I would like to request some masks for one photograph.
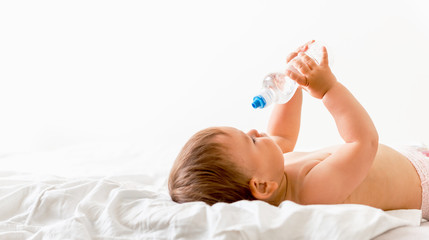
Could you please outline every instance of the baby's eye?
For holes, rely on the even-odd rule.
[[[256,139],[253,135],[251,138],[254,144],[255,142],[256,144]]]

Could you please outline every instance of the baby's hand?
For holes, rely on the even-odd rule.
[[[328,60],[328,56],[327,52],[326,47],[322,47],[322,53],[323,51],[322,58],[320,64],[317,64],[315,60],[311,58],[303,52],[299,52],[298,57],[293,59],[291,63],[300,73],[296,73],[286,69],[286,75],[296,82],[313,97],[321,99],[325,94],[337,81],[335,77],[331,71],[329,67]]]
[[[295,51],[291,53],[287,56],[286,61],[288,63],[294,58],[301,52],[304,52],[308,50],[309,45],[310,45],[316,41],[314,40],[312,40],[308,42],[301,46]]]

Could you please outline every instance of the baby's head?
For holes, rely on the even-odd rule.
[[[283,166],[283,155],[277,144],[270,138],[264,134],[260,134],[255,130],[245,133],[237,129],[229,127],[213,127],[199,131],[190,138],[177,157],[170,173],[168,185],[170,194],[173,201],[181,203],[195,201],[202,201],[210,205],[219,202],[225,202],[230,203],[241,200],[253,200],[260,199],[275,204],[278,193],[278,187],[285,184]]]

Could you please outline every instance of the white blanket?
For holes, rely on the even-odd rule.
[[[362,205],[321,205],[303,206],[287,201],[283,202],[280,207],[275,207],[260,201],[242,201],[231,204],[218,203],[211,207],[200,202],[183,204],[178,204],[171,201],[165,189],[165,177],[150,177],[146,175],[130,175],[107,177],[86,177],[62,178],[45,175],[30,175],[0,172],[0,239],[310,239],[370,239],[388,230],[401,226],[419,226],[421,211],[414,210],[386,212]]]

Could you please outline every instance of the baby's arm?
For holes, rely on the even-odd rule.
[[[299,87],[291,100],[284,104],[276,104],[272,112],[268,125],[268,133],[280,147],[284,153],[293,151],[298,137],[300,126],[301,117],[302,97],[302,91]],[[310,41],[297,49],[296,51],[291,53],[287,56],[286,60],[287,64],[301,52],[305,52],[308,48],[309,44],[313,43],[315,41]]]
[[[299,87],[291,100],[284,104],[276,104],[272,112],[268,125],[268,133],[271,137],[281,148],[283,153],[290,152],[294,149],[298,137],[300,126],[301,117],[302,95],[302,91]]]
[[[342,203],[366,177],[372,164],[376,154],[378,145],[378,135],[374,125],[369,115],[361,105],[345,87],[340,83],[336,79],[329,68],[326,48],[323,48],[323,56],[319,66],[316,62],[304,54],[301,59],[295,62],[294,66],[302,73],[298,74],[288,71],[287,74],[296,81],[307,91],[314,97],[321,99],[335,120],[339,132],[345,143],[334,153],[311,169],[304,179],[302,188],[303,190],[300,195],[301,199],[304,203]]]

